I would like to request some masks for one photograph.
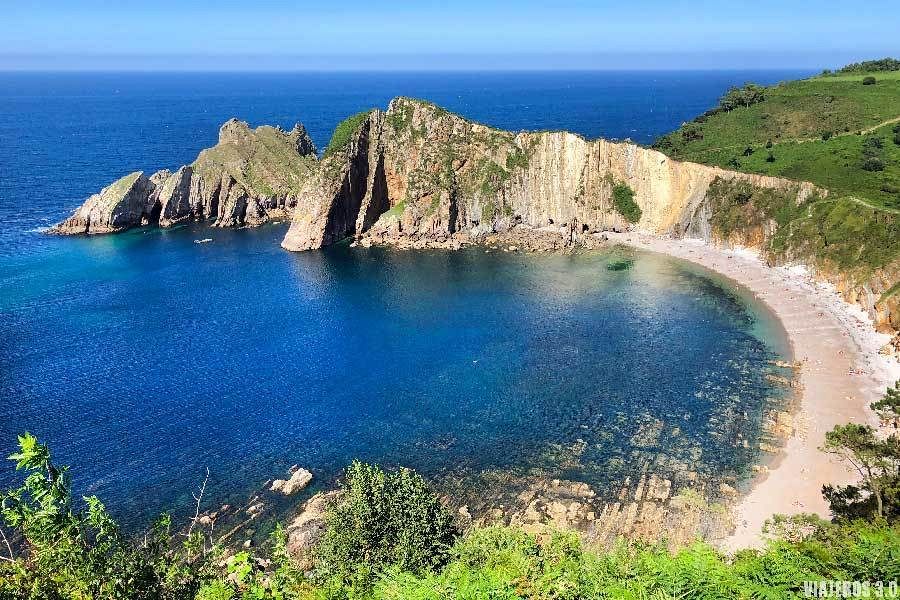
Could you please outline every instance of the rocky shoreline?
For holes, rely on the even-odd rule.
[[[820,451],[826,432],[836,425],[851,422],[879,425],[876,415],[869,409],[869,404],[883,395],[886,388],[900,378],[900,359],[888,350],[893,344],[891,335],[877,332],[870,315],[848,302],[833,286],[816,278],[803,267],[772,267],[764,263],[755,252],[744,249],[717,247],[698,240],[685,240],[631,233],[609,235],[611,241],[684,259],[712,270],[747,288],[777,316],[788,334],[799,379],[796,410],[789,415],[777,415],[770,428],[786,437],[784,447],[773,455],[773,461],[760,470],[748,492],[739,498],[733,508],[735,531],[720,543],[725,550],[732,550],[761,545],[763,523],[774,514],[815,513],[827,518],[830,512],[820,490],[824,483],[841,484],[853,481],[854,475],[843,462]]]
[[[386,244],[402,248],[456,248],[479,243],[522,247],[532,244],[537,251],[559,250],[601,232],[636,230],[648,234],[687,237],[765,248],[774,230],[772,222],[750,218],[737,229],[721,232],[714,224],[722,193],[738,192],[750,210],[755,192],[796,203],[829,193],[808,183],[745,173],[674,160],[663,154],[628,142],[590,141],[569,132],[506,132],[472,122],[425,101],[401,97],[392,100],[386,112],[376,109],[347,120],[347,136],[335,139],[321,158],[302,124],[289,131],[267,126],[253,128],[233,118],[221,127],[218,145],[201,152],[195,161],[175,172],[130,173],[89,198],[72,216],[49,230],[57,234],[102,234],[149,226],[168,227],[190,220],[207,222],[216,227],[253,227],[284,218],[292,220],[281,246],[292,251],[317,249],[350,238],[361,244]],[[862,305],[882,329],[900,330],[900,294],[888,293],[900,274],[895,264],[858,279],[842,272],[825,273],[849,301]],[[533,231],[561,231],[564,242],[530,241]]]

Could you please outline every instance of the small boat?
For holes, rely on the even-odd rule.
[[[196,244],[200,244],[212,242],[214,240],[211,238],[206,238],[202,239],[198,239],[194,240],[195,245]]]

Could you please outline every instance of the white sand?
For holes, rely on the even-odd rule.
[[[883,394],[886,387],[900,378],[900,361],[877,353],[891,338],[875,331],[872,322],[861,308],[845,303],[832,286],[815,281],[803,267],[768,267],[752,251],[715,248],[698,240],[677,240],[631,233],[626,234],[607,234],[611,241],[688,260],[717,272],[744,286],[769,307],[781,321],[788,335],[795,360],[803,363],[800,373],[802,392],[795,420],[796,430],[770,468],[737,503],[734,509],[736,532],[721,545],[728,551],[761,545],[763,523],[774,514],[816,513],[826,518],[830,515],[820,490],[824,483],[847,483],[855,478],[846,465],[817,449],[824,443],[824,434],[835,425],[850,422],[878,424],[868,405]]]

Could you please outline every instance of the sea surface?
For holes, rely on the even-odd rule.
[[[193,225],[169,231],[141,230],[94,239],[45,236],[41,229],[62,219],[89,195],[129,171],[176,168],[216,141],[218,126],[230,117],[288,127],[301,120],[321,149],[343,117],[403,95],[425,98],[472,119],[511,130],[567,129],[591,137],[628,138],[646,144],[711,106],[728,86],[751,81],[771,83],[807,74],[780,72],[672,72],[233,74],[0,74],[0,453],[14,452],[16,434],[28,430],[50,444],[58,462],[71,466],[77,494],[98,494],[127,525],[142,526],[162,510],[187,511],[209,467],[208,507],[243,498],[296,463],[314,471],[314,489],[328,487],[352,458],[416,468],[437,482],[502,471],[584,480],[600,489],[648,465],[664,474],[690,470],[712,479],[741,477],[755,460],[764,412],[782,404],[787,393],[767,378],[773,361],[790,353],[775,317],[723,279],[679,260],[628,251],[634,264],[624,272],[605,268],[625,250],[559,256],[348,248],[293,254],[278,248],[287,224],[233,231]],[[0,465],[0,488],[20,481],[9,463]]]

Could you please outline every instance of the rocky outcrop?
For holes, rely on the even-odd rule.
[[[218,145],[201,152],[193,164],[181,167],[174,174],[164,169],[147,178],[141,173],[133,173],[117,181],[87,200],[72,216],[53,228],[52,232],[62,234],[86,234],[113,233],[136,227],[149,226],[170,227],[186,221],[205,220],[219,227],[257,226],[274,218],[288,218],[301,195],[301,190],[316,171],[316,150],[304,127],[298,124],[289,133],[267,125],[252,129],[245,123],[232,119],[220,128]]]
[[[313,477],[312,473],[306,469],[295,466],[291,468],[291,475],[288,480],[277,479],[272,482],[269,490],[280,492],[285,495],[289,496],[305,488],[311,481]]]
[[[254,129],[235,119],[223,124],[217,145],[200,153],[195,162],[172,173],[161,170],[148,178],[136,172],[103,189],[53,230],[58,233],[110,233],[147,225],[169,227],[188,220],[206,220],[219,227],[257,226],[279,217],[292,219],[281,246],[292,251],[314,250],[353,236],[362,245],[385,244],[415,248],[427,247],[452,248],[502,237],[510,246],[539,230],[544,239],[559,239],[564,246],[591,245],[594,232],[635,229],[648,233],[702,238],[714,243],[758,248],[773,261],[809,261],[811,254],[800,249],[771,251],[778,233],[777,208],[828,194],[811,184],[677,161],[659,152],[627,142],[590,141],[570,132],[506,132],[474,123],[424,101],[396,97],[386,111],[376,110],[352,118],[337,129],[343,133],[320,161],[305,129],[298,124],[289,133],[266,125]],[[897,263],[872,273],[852,273],[813,263],[822,277],[836,284],[848,300],[864,305],[881,327],[900,327],[900,293],[890,293],[900,274]],[[637,210],[622,208],[622,189]]]
[[[155,203],[153,200],[156,184],[145,176],[142,172],[135,172],[123,177],[89,198],[76,210],[74,214],[53,229],[54,233],[67,234],[83,233],[92,234],[116,233],[141,224],[149,223],[154,217]]]
[[[291,250],[313,249],[350,235],[374,237],[380,241],[425,239],[439,242],[451,238],[474,239],[520,226],[535,228],[559,228],[575,237],[587,233],[633,227],[655,233],[708,232],[707,190],[715,179],[742,179],[752,185],[787,190],[800,201],[816,190],[813,186],[782,179],[739,173],[702,165],[674,161],[663,154],[628,143],[590,141],[568,132],[508,133],[468,121],[425,102],[398,97],[385,112],[373,110],[343,151],[322,161],[320,177],[314,186],[316,193],[297,211],[282,246]],[[629,223],[616,207],[613,190],[624,185],[631,189],[642,216],[635,224]]]

